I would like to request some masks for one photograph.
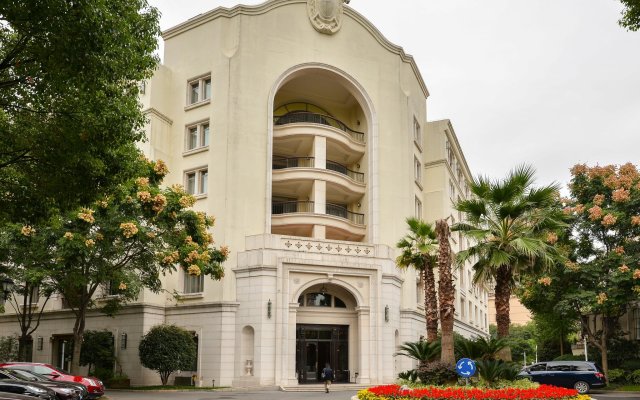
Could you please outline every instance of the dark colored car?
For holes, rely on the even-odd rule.
[[[12,371],[20,375],[26,380],[39,383],[49,382],[61,385],[66,385],[77,388],[80,393],[80,399],[84,399],[88,398],[89,393],[87,389],[83,384],[74,382],[57,382],[43,375],[37,374],[38,373],[23,370],[7,368],[7,370]]]
[[[23,370],[36,373],[44,376],[56,382],[80,383],[86,387],[89,393],[87,397],[89,399],[96,399],[104,395],[105,388],[102,382],[97,378],[72,375],[49,364],[39,363],[15,362],[10,363],[4,363],[0,364],[0,368]]]
[[[606,386],[607,382],[604,373],[598,365],[592,362],[580,361],[552,361],[537,363],[523,369],[518,375],[539,383],[543,384],[576,389],[581,394],[588,393],[591,388],[600,388]]]
[[[21,395],[12,393],[0,392],[0,400],[33,400],[32,396]]]
[[[44,386],[32,383],[14,380],[0,379],[0,392],[24,395],[43,400],[56,400],[56,393],[52,390]]]
[[[62,400],[82,400],[86,395],[81,388],[73,384],[65,382],[56,382],[43,377],[38,377],[29,372],[18,370],[0,369],[0,378],[5,379],[14,379],[25,382],[32,382],[49,388],[56,392],[57,399]]]

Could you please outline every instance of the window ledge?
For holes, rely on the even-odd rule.
[[[183,300],[200,299],[204,298],[204,294],[203,292],[199,292],[197,293],[182,293],[178,294],[178,299]]]
[[[423,187],[421,183],[416,180],[415,181],[414,180],[415,184],[419,187],[422,192],[423,188]]]
[[[123,296],[121,295],[104,295],[95,299],[98,301],[101,301],[106,302],[106,301],[119,299]]]
[[[211,100],[212,99],[208,99],[201,101],[185,106],[184,111],[188,111],[193,109],[198,108],[205,105],[210,104]]]
[[[194,194],[193,197],[197,200],[199,200],[207,198],[207,193],[203,193],[201,194]]]
[[[209,150],[209,146],[207,145],[208,146],[199,147],[189,150],[183,152],[182,156],[189,156],[195,154],[201,153]]]

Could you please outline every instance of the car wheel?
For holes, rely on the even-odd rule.
[[[574,389],[578,391],[579,394],[585,394],[589,392],[590,387],[588,383],[583,381],[579,381],[574,384]]]

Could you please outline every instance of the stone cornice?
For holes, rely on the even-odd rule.
[[[165,41],[173,37],[197,27],[218,18],[232,18],[239,15],[255,16],[264,14],[272,10],[286,5],[302,3],[306,4],[307,0],[269,0],[261,4],[249,6],[250,5],[238,5],[231,8],[219,7],[207,12],[198,15],[180,24],[170,28],[162,32],[162,37]],[[403,48],[391,42],[367,19],[351,7],[344,5],[344,15],[350,17],[361,25],[365,29],[386,49],[390,52],[399,56],[403,62],[410,64],[413,71],[417,79],[425,97],[430,96],[427,87],[416,63],[414,58],[405,52]]]

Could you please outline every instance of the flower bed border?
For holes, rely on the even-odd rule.
[[[412,399],[429,400],[586,400],[591,398],[585,395],[579,395],[576,390],[546,385],[541,385],[537,388],[524,389],[516,388],[490,389],[484,389],[469,387],[430,387],[409,389],[396,385],[384,385],[369,388],[358,392],[357,398],[360,400],[408,400]]]

